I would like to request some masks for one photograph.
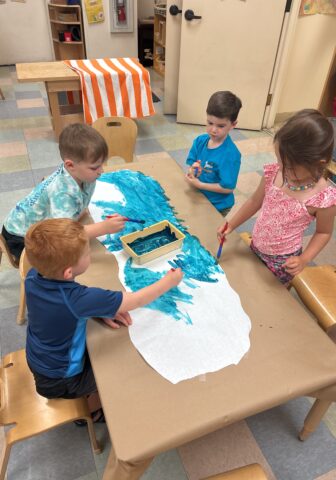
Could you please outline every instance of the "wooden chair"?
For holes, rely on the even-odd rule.
[[[313,314],[321,327],[336,344],[336,302],[335,298],[336,286],[336,267],[329,265],[323,265],[321,266],[307,267],[298,275],[292,280],[291,285],[295,290],[301,300],[304,304]]]
[[[246,466],[235,469],[224,473],[209,477],[202,480],[267,480],[266,474],[262,467],[258,464],[252,464]]]
[[[241,234],[240,232],[240,238],[248,245],[246,246],[250,246],[252,239],[251,233],[247,232],[242,232]]]
[[[17,317],[17,323],[20,325],[24,323],[25,319],[26,306],[25,283],[25,279],[29,270],[32,268],[27,258],[25,248],[21,254],[19,266],[20,278],[20,296],[19,307]]]
[[[336,344],[336,303],[335,299],[336,285],[336,267],[329,265],[321,265],[323,266],[307,267],[298,275],[293,280],[291,284],[304,304],[312,313],[321,327]],[[304,441],[317,427],[333,401],[336,401],[336,387],[331,387],[311,394],[316,400],[305,418],[304,425],[299,435],[299,439]]]
[[[108,158],[115,156],[121,157],[127,162],[132,162],[133,158],[137,133],[137,125],[132,119],[125,117],[101,117],[95,121],[92,125],[104,138],[108,146]]]
[[[0,87],[0,98],[3,100],[5,100],[5,98],[3,93]]]
[[[0,264],[1,262],[2,256],[4,253],[7,257],[10,264],[15,268],[19,268],[19,262],[10,252],[6,241],[2,234],[0,234]]]
[[[13,257],[8,248],[5,238],[0,234],[0,262],[1,264],[2,255],[5,254],[8,258],[9,262],[14,268],[18,268],[20,273],[21,280],[20,287],[20,296],[19,307],[17,317],[17,323],[21,325],[25,320],[25,314],[26,304],[25,297],[24,280],[28,271],[31,268],[27,259],[25,255],[21,254],[20,261],[18,261]]]
[[[33,376],[29,369],[26,360],[25,349],[7,354],[2,360],[1,371],[1,396],[0,425],[16,424],[6,431],[0,466],[0,480],[4,480],[6,472],[12,445],[20,441],[39,434],[66,423],[79,419],[86,419],[91,443],[94,453],[102,453],[96,438],[92,419],[87,404],[86,398],[70,399],[57,399],[49,400],[37,394]]]

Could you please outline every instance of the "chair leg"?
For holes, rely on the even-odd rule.
[[[4,444],[1,456],[0,463],[0,480],[5,480],[8,463],[11,449],[11,444],[8,443],[6,437],[4,440]]]
[[[93,450],[95,454],[100,454],[102,451],[102,449],[98,441],[97,440],[94,427],[93,421],[91,417],[92,416],[88,417],[84,417],[87,422],[88,429],[91,445]]]
[[[26,300],[24,279],[21,279],[20,288],[20,295],[19,308],[17,316],[17,324],[22,325],[25,321]]]
[[[299,434],[298,438],[302,441],[306,440],[310,434],[314,432],[321,421],[324,415],[327,411],[332,402],[331,400],[326,400],[316,399],[308,414],[305,419],[303,428]]]

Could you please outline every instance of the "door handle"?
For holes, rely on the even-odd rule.
[[[174,16],[175,16],[180,13],[182,13],[182,10],[179,9],[177,5],[171,5],[169,9],[169,13]]]
[[[187,11],[186,9],[184,16],[187,21],[190,21],[194,19],[200,19],[203,17],[195,15],[194,16],[194,11],[189,9]]]

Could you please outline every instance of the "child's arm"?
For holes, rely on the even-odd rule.
[[[86,232],[89,238],[93,238],[110,233],[115,233],[123,229],[125,225],[125,217],[118,214],[114,214],[109,218],[97,223],[89,224],[84,226]]]
[[[239,226],[254,215],[261,207],[264,199],[265,191],[265,181],[263,176],[257,189],[253,194],[242,206],[233,217],[229,220],[228,225],[225,231],[225,235],[230,233]],[[221,240],[224,234],[225,224],[218,228],[217,235],[219,240]]]
[[[178,285],[181,281],[183,277],[183,274],[180,268],[169,271],[166,275],[156,282],[135,292],[125,292],[123,295],[123,299],[121,304],[118,310],[118,313],[127,312],[143,306],[149,304],[157,298],[165,293],[172,288]]]
[[[328,208],[322,208],[317,210],[316,215],[316,230],[304,251],[300,256],[295,256],[288,258],[284,264],[284,266],[287,272],[294,276],[301,272],[306,265],[308,263],[313,260],[329,241],[333,232],[334,218],[336,215],[336,206]]]
[[[230,189],[224,188],[218,183],[208,183],[202,182],[190,172],[186,174],[185,179],[187,183],[195,188],[224,194],[228,194],[233,192],[233,189]]]

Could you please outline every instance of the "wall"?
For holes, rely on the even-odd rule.
[[[147,18],[154,15],[154,0],[138,0],[138,18],[140,19]]]
[[[53,61],[53,53],[52,46],[50,41],[49,26],[46,9],[45,0],[28,0],[27,3],[11,2],[8,1],[4,4],[0,4],[0,65],[26,62]]]
[[[105,15],[105,22],[94,24],[88,24],[85,9],[83,7],[83,19],[85,35],[87,58],[122,57],[137,57],[137,1],[133,0],[133,12],[134,16],[133,23],[133,32],[129,33],[110,33],[110,23],[109,0],[103,0],[104,11]]]
[[[296,26],[294,40],[289,57],[287,68],[284,74],[285,78],[278,106],[278,114],[297,111],[303,108],[317,108],[319,104],[322,91],[330,65],[335,47],[336,15],[327,15],[317,14],[309,16],[299,17]]]

